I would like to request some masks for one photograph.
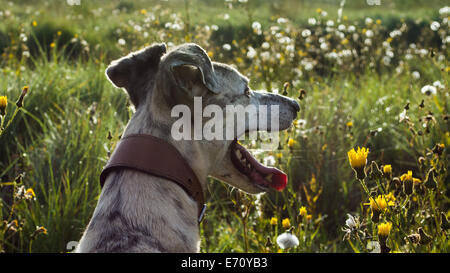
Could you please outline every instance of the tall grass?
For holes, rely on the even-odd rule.
[[[376,228],[364,203],[370,200],[350,169],[347,152],[355,146],[370,147],[368,162],[375,161],[381,165],[392,164],[396,177],[412,169],[424,181],[426,170],[417,163],[420,156],[426,157],[430,165],[448,161],[448,147],[450,143],[448,118],[449,108],[448,92],[449,80],[448,48],[440,46],[446,34],[438,34],[429,30],[429,19],[436,18],[441,2],[432,0],[429,8],[417,3],[414,9],[393,12],[392,26],[388,20],[366,25],[365,16],[358,5],[350,2],[344,12],[348,17],[343,24],[357,26],[356,32],[361,38],[368,29],[374,32],[373,45],[364,51],[364,42],[346,33],[347,43],[331,32],[325,32],[327,20],[335,20],[335,4],[300,1],[296,4],[306,8],[300,17],[290,13],[285,5],[275,6],[279,2],[263,1],[258,9],[235,1],[231,10],[222,1],[215,7],[221,14],[229,13],[233,20],[228,21],[203,11],[205,6],[189,2],[179,10],[179,3],[150,7],[140,1],[132,3],[105,1],[101,5],[83,1],[80,7],[55,6],[38,8],[44,14],[53,14],[51,21],[28,11],[27,4],[16,4],[7,9],[13,12],[0,25],[0,50],[3,54],[0,63],[0,96],[6,95],[9,100],[5,121],[10,119],[23,86],[29,86],[24,105],[0,136],[0,170],[2,217],[0,248],[8,252],[66,252],[68,243],[79,239],[93,212],[100,190],[98,178],[101,171],[132,113],[126,94],[112,86],[105,77],[104,70],[111,60],[152,42],[163,41],[170,45],[190,41],[197,42],[207,50],[212,59],[235,65],[241,72],[250,77],[252,89],[265,89],[298,98],[302,88],[307,95],[298,99],[301,109],[295,127],[281,133],[281,145],[278,150],[257,155],[261,159],[273,157],[277,166],[289,174],[289,183],[285,192],[251,196],[212,179],[207,188],[208,211],[201,225],[201,247],[203,252],[282,252],[276,241],[277,236],[289,229],[300,239],[299,247],[285,251],[308,252],[366,252],[365,244],[377,238],[368,236],[361,245],[357,240],[342,240],[347,214],[358,215],[371,229],[369,233]],[[448,238],[429,224],[422,223],[430,211],[448,214],[448,180],[447,167],[438,176],[440,188],[427,198],[419,196],[422,210],[417,210],[416,222],[405,222],[400,226],[412,234],[421,226],[436,239],[430,247],[409,247],[402,234],[393,230],[391,247],[396,251],[448,252]],[[423,25],[408,23],[404,35],[389,42],[396,56],[389,65],[383,65],[384,47],[390,31],[401,27],[402,12],[424,19]],[[328,53],[340,52],[346,49],[358,49],[359,56],[336,63],[324,56]],[[421,91],[422,86],[438,81],[445,87],[434,95],[426,96]],[[415,53],[405,33],[416,28],[423,34],[412,37],[418,49],[427,48],[427,54]],[[428,155],[436,143],[442,143],[446,147],[440,161]],[[176,30],[166,27],[165,22],[185,22],[189,13],[189,29]],[[16,195],[21,186],[35,190],[35,198],[27,199]],[[279,39],[278,33],[291,38],[294,54]],[[399,121],[399,116],[406,107],[412,126]],[[395,208],[406,209],[412,202],[399,192],[398,200],[407,200]],[[375,180],[366,180],[367,186],[375,193],[381,194]],[[330,48],[323,52],[320,48],[319,38],[325,38]],[[429,128],[422,127],[430,111],[434,120]],[[311,41],[301,37],[304,29],[312,29]],[[307,17],[315,17],[320,22],[313,26],[306,24]],[[251,24],[257,20],[263,25],[261,35]],[[276,22],[280,16],[293,18],[287,24]],[[329,17],[323,18],[316,8],[328,9]],[[303,61],[317,63],[313,70],[309,70]],[[298,211],[304,206],[308,214],[302,217]],[[263,41],[270,44],[269,50],[262,47]],[[414,71],[420,72],[420,79],[412,76]],[[256,56],[249,55],[250,47],[255,50]],[[258,144],[246,143],[251,148],[257,148]],[[119,44],[117,39],[125,39],[125,45]],[[229,43],[230,51],[225,50],[224,43]],[[46,235],[37,228],[46,227]],[[213,30],[213,24],[218,24],[219,31]],[[270,52],[268,60],[264,56],[266,51]],[[270,31],[274,24],[279,30]],[[404,0],[394,4],[405,5]],[[156,16],[149,22],[150,14]]]

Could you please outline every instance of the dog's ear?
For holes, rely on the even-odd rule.
[[[213,66],[210,59],[205,51],[199,46],[195,44],[185,44],[172,51],[170,55],[170,60],[168,60],[170,73],[173,77],[176,84],[182,89],[188,93],[190,93],[194,84],[200,82],[209,90],[214,93],[219,93],[219,86]]]
[[[106,74],[109,79],[116,87],[123,88],[128,92],[131,101],[137,108],[141,101],[143,101],[148,91],[145,87],[146,83],[153,80],[158,70],[158,66],[162,56],[166,53],[166,44],[154,44],[143,49],[132,53],[126,56],[112,62],[106,70]]]

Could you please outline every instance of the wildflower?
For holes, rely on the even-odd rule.
[[[274,156],[270,155],[271,156],[268,156],[263,159],[264,163],[264,165],[269,166],[274,166],[276,162]]]
[[[275,155],[277,159],[281,159],[283,156],[283,154],[281,153],[276,153],[276,155]]]
[[[382,253],[386,253],[390,252],[390,248],[386,246],[386,241],[391,231],[392,227],[392,223],[391,222],[387,222],[385,223],[379,224],[377,228],[378,228],[378,235],[380,246],[380,252]]]
[[[285,228],[289,228],[291,224],[290,225],[290,221],[289,218],[286,218],[282,220],[282,226]]]
[[[289,138],[288,142],[288,146],[289,148],[293,148],[293,146],[297,143],[294,139],[290,138]]]
[[[435,86],[430,85],[426,85],[422,87],[421,90],[422,93],[429,96],[429,95],[433,94],[434,96],[437,92],[437,90]]]
[[[309,221],[312,219],[312,215],[311,214],[307,214],[309,215],[306,215],[306,220]]]
[[[440,28],[440,23],[436,21],[433,21],[430,26],[431,30],[436,31]]]
[[[15,218],[14,220],[7,224],[6,229],[6,230],[14,232],[16,232],[18,227],[19,227],[18,221]]]
[[[444,150],[445,146],[444,144],[439,144],[439,143],[437,144],[433,147],[432,152],[438,155],[439,156],[441,155]]]
[[[121,37],[118,41],[118,44],[123,46],[124,45],[126,44],[126,41],[122,38]]]
[[[33,21],[32,24],[33,27],[36,27],[37,26],[37,22],[35,21]]]
[[[143,15],[147,14],[147,10],[146,9],[142,9],[141,8],[140,13]]]
[[[299,245],[299,241],[297,237],[290,232],[285,232],[278,236],[276,240],[277,242],[277,243],[281,249],[286,249],[295,247]]]
[[[380,241],[385,241],[389,235],[391,231],[392,227],[392,223],[390,222],[385,222],[387,223],[382,223],[377,226],[378,230],[378,234]]]
[[[19,98],[16,103],[16,105],[19,109],[20,108],[23,106],[23,100],[25,96],[28,92],[29,88],[28,86],[24,86],[22,89],[22,92]]]
[[[277,225],[278,221],[279,220],[275,217],[272,217],[270,220],[270,225]]]
[[[411,194],[413,190],[413,187],[414,183],[412,175],[412,171],[408,171],[407,173],[403,174],[400,178],[400,179],[403,183],[403,189],[405,194]]]
[[[346,123],[346,125],[349,129],[353,127],[353,123],[354,122],[350,121]]]
[[[383,173],[389,175],[387,174],[392,174],[392,166],[390,165],[384,165],[383,168]]]
[[[366,166],[367,160],[367,156],[369,152],[369,148],[361,148],[359,146],[357,152],[354,148],[349,151],[348,152],[348,156],[351,167],[352,167],[356,174],[357,179],[363,179],[365,178],[364,167]]]
[[[231,50],[231,45],[229,44],[224,44],[223,47],[224,50],[229,51]]]
[[[301,89],[300,92],[300,94],[298,98],[299,100],[303,100],[306,96],[306,91],[303,89]]]
[[[7,96],[0,96],[0,116],[2,116],[6,115],[7,101]]]
[[[50,44],[50,48],[54,48],[56,46],[55,42],[53,42]]]
[[[29,200],[35,198],[35,193],[32,188],[29,188],[29,190],[28,188],[24,194],[25,199]]]
[[[32,237],[34,237],[40,234],[42,234],[47,235],[48,233],[47,234],[47,229],[45,227],[41,226],[36,226],[36,229],[32,235]]]
[[[307,215],[307,210],[305,206],[302,206],[299,210],[299,215],[303,217],[306,217]]]

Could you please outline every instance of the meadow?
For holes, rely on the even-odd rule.
[[[205,191],[208,207],[204,221],[200,224],[202,252],[449,252],[449,148],[450,144],[449,97],[450,7],[438,0],[418,1],[408,0],[380,1],[380,5],[369,5],[369,1],[248,0],[112,1],[73,1],[0,1],[0,252],[68,252],[80,238],[93,212],[100,192],[99,175],[134,110],[124,92],[112,86],[103,72],[111,61],[153,43],[164,42],[169,48],[185,42],[195,42],[207,51],[211,59],[232,65],[249,78],[252,89],[262,89],[296,98],[302,108],[292,128],[280,134],[282,140],[277,150],[258,153],[258,160],[284,170],[290,177],[285,191],[251,196],[211,178]],[[256,149],[261,145],[260,141],[246,141],[245,146]]]

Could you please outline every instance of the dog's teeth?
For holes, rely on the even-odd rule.
[[[251,169],[251,164],[249,164],[251,163],[247,164],[248,169]]]
[[[241,154],[240,150],[236,150],[235,153],[238,159],[241,159],[242,158],[242,154]]]

